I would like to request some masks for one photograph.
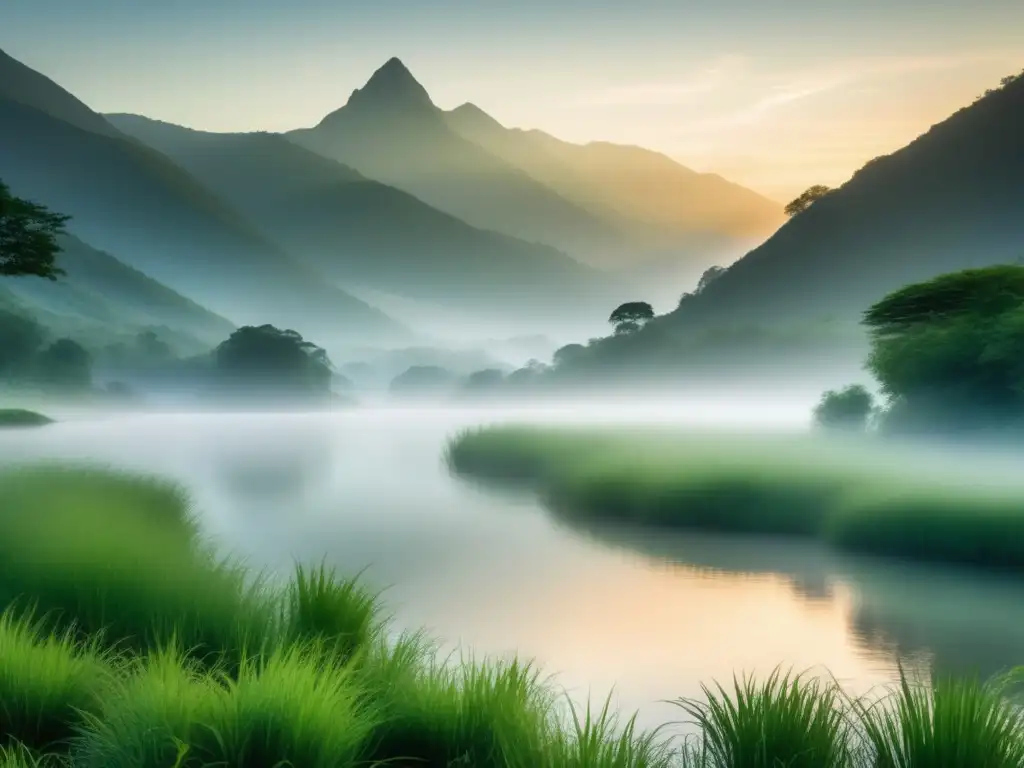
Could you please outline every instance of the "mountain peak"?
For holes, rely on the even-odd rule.
[[[392,57],[374,73],[363,87],[354,91],[348,101],[348,106],[371,106],[434,107],[428,93],[399,58]]]

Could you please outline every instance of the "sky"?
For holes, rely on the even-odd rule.
[[[866,161],[899,148],[1024,65],[1024,1],[1011,0],[592,0],[141,0],[0,0],[0,49],[51,77],[99,112],[135,112],[200,129],[217,131],[280,130],[309,126],[340,105],[389,57],[399,56],[443,109],[471,101],[507,126],[542,129],[570,142],[601,140],[640,145],[666,153],[690,168],[718,173],[784,202],[815,182],[838,186]]]

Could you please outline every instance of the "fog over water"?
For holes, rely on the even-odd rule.
[[[700,694],[699,682],[729,681],[734,672],[767,672],[779,664],[799,670],[825,667],[852,690],[863,691],[893,678],[898,652],[912,665],[934,664],[944,670],[992,672],[1024,661],[1024,583],[995,576],[843,556],[816,545],[742,537],[597,528],[570,531],[529,495],[484,490],[450,476],[441,459],[446,440],[463,428],[498,422],[626,423],[779,430],[805,430],[813,400],[796,396],[760,404],[711,398],[687,404],[556,406],[495,409],[369,408],[326,414],[67,414],[62,422],[39,430],[0,433],[0,461],[7,463],[44,458],[85,460],[160,474],[180,481],[190,491],[210,535],[257,567],[286,571],[294,561],[327,562],[350,574],[366,567],[366,578],[382,589],[397,629],[426,627],[450,647],[460,646],[479,655],[513,653],[534,658],[576,697],[604,697],[612,688],[622,709],[640,709],[642,725],[654,725],[682,714],[659,700]],[[1010,471],[985,458],[992,483]]]

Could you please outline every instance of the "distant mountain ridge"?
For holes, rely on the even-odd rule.
[[[701,294],[683,302],[677,311],[658,321],[653,327],[697,328],[728,323],[799,323],[834,316],[854,324],[869,305],[900,286],[951,271],[1024,259],[1024,129],[1024,74],[1006,79],[1002,85],[935,126],[902,149],[869,162],[844,185],[792,219],[771,238],[730,267]]]
[[[161,153],[125,135],[56,84],[5,55],[0,57],[0,175],[16,193],[73,216],[68,230],[101,249],[110,252],[154,278],[239,322],[268,322],[295,327],[315,338],[326,332],[336,335],[357,332],[364,338],[408,338],[408,331],[379,311],[339,289],[308,265],[298,262]]]
[[[314,151],[351,166],[370,177],[404,190],[471,225],[527,240],[545,243],[575,254],[600,238],[620,238],[615,227],[568,201],[521,170],[459,135],[449,126],[445,116],[400,60],[392,58],[374,73],[363,88],[355,90],[345,105],[324,117],[315,127],[288,132],[288,138]]]
[[[556,250],[476,228],[431,207],[406,192],[366,178],[353,169],[272,133],[224,134],[202,132],[134,115],[114,114],[106,118],[119,129],[167,155],[260,227],[262,231],[343,285],[366,287],[485,314],[521,318],[526,313],[566,314],[593,301],[602,310],[612,294],[602,275],[581,265]]]
[[[618,274],[618,279],[676,296],[695,283],[702,272],[713,264],[730,263],[774,232],[785,219],[780,205],[718,176],[691,171],[666,156],[644,149],[599,142],[577,146],[535,130],[508,129],[471,103],[446,113],[434,104],[426,90],[397,58],[378,69],[362,88],[355,90],[345,105],[325,116],[316,126],[287,133],[288,138],[316,152],[349,165],[365,175],[407,191],[435,207],[482,228],[557,247],[583,263]]]

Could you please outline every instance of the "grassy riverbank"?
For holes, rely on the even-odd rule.
[[[446,460],[453,470],[468,477],[533,487],[564,516],[714,531],[813,537],[845,550],[983,567],[1024,570],[1024,482],[1009,482],[1005,476],[977,475],[935,455],[915,459],[875,444],[819,440],[801,436],[747,436],[743,438],[673,432],[669,430],[616,428],[572,429],[497,427],[466,432],[449,443]]]
[[[22,409],[0,409],[0,429],[5,428],[19,428],[45,426],[54,422],[50,419],[43,415],[33,411]]]
[[[5,607],[0,632],[0,768],[63,764],[81,768],[207,768],[211,766],[342,768],[371,765],[497,768],[725,768],[905,766],[1020,766],[1024,755],[1024,718],[1002,698],[1002,688],[965,681],[894,691],[887,705],[870,709],[847,699],[834,684],[781,676],[708,692],[708,702],[680,701],[681,713],[700,725],[703,736],[685,753],[612,717],[606,709],[573,711],[533,666],[512,660],[438,664],[431,643],[418,634],[386,640],[377,600],[357,581],[340,579],[322,568],[298,569],[286,583],[257,577],[233,562],[218,559],[203,542],[184,498],[174,486],[146,479],[81,469],[41,468],[0,471],[0,601]]]

